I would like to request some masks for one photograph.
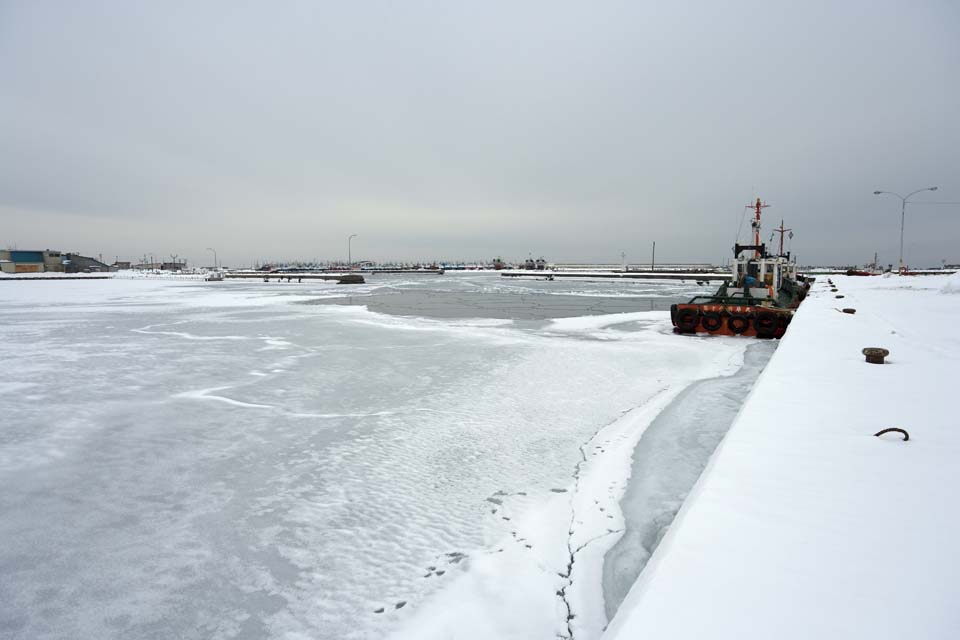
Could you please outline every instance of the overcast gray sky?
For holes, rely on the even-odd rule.
[[[647,260],[653,239],[662,261],[725,261],[747,202],[757,194],[769,202],[767,232],[783,217],[795,231],[792,247],[804,262],[863,263],[877,250],[883,262],[897,262],[901,202],[871,194],[876,188],[902,192],[937,184],[940,191],[916,195],[916,201],[960,202],[960,2],[932,1],[584,2],[240,2],[0,1],[0,247],[73,249],[107,258],[178,254],[200,263],[211,245],[229,265],[276,258],[345,257],[348,235],[355,232],[354,257],[376,259],[534,257],[586,261]],[[913,205],[907,210],[906,255],[912,265],[960,262],[960,205]]]

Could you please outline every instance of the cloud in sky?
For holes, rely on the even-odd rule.
[[[783,217],[796,233],[792,246],[804,260],[834,263],[863,262],[878,250],[884,262],[895,262],[899,239],[899,200],[871,195],[876,188],[904,192],[933,184],[941,190],[915,199],[960,202],[960,8],[953,2],[668,3],[466,2],[206,2],[6,2],[0,6],[0,245],[73,249],[114,257],[177,253],[204,262],[204,247],[215,246],[228,264],[275,258],[344,257],[347,234],[356,233],[355,254],[365,258],[484,258],[538,254],[557,260],[644,260],[654,239],[664,260],[720,261],[728,257],[746,202],[757,194],[770,202],[767,232]],[[910,205],[905,246],[910,263],[960,262],[960,205]]]

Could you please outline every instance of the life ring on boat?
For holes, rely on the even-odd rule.
[[[728,329],[735,335],[741,335],[750,328],[750,321],[748,317],[740,314],[731,314],[727,320]]]
[[[723,326],[723,320],[721,316],[718,312],[712,311],[703,314],[701,321],[703,328],[712,333],[717,331]]]
[[[699,322],[699,315],[697,310],[693,308],[685,308],[677,310],[676,325],[682,332],[694,332]]]
[[[772,338],[777,328],[777,314],[767,311],[757,313],[754,324],[758,338]]]

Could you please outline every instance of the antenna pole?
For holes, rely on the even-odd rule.
[[[784,223],[781,219],[781,225],[773,231],[780,234],[779,247],[779,255],[784,255],[783,250],[783,237],[785,233],[792,231],[792,229],[784,228]]]
[[[760,229],[761,207],[761,202],[759,197],[756,202],[755,209],[755,221],[754,228],[755,232],[754,245],[760,245]],[[755,249],[755,257],[757,257],[757,250]]]
[[[761,209],[769,207],[769,205],[761,202],[760,198],[758,197],[755,203],[747,205],[747,209],[755,209],[755,218],[752,224],[754,231],[754,246],[756,247],[754,250],[754,258],[756,259],[760,257],[760,236],[761,226],[760,222],[761,216]]]

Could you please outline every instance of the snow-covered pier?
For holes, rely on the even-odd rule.
[[[573,271],[551,270],[504,270],[500,272],[502,277],[574,278],[585,279],[620,279],[694,281],[702,282],[730,280],[731,276],[729,272],[703,271],[654,271],[650,272],[618,271]]]
[[[960,477],[960,438],[952,389],[955,384],[960,338],[952,328],[960,314],[960,282],[956,277],[858,277],[832,276],[835,292],[825,277],[818,280],[733,425],[642,574],[604,633],[606,639],[645,638],[954,638],[960,629],[960,584],[955,578],[960,562],[960,515],[955,506]],[[878,346],[891,351],[885,365],[867,364],[860,350]],[[897,434],[873,436],[889,426],[907,430],[911,439],[906,442]]]
[[[327,273],[303,272],[226,272],[223,277],[230,279],[262,279],[265,283],[275,279],[279,282],[285,280],[289,282],[307,280],[321,280],[334,281],[344,284],[357,284],[365,282],[363,275],[355,272]]]

